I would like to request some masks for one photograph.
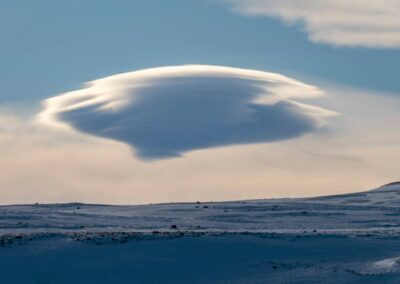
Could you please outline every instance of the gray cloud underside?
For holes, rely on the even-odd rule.
[[[188,151],[226,145],[268,142],[290,139],[312,132],[319,128],[326,117],[333,114],[323,109],[297,103],[291,100],[297,97],[303,98],[319,96],[320,91],[316,88],[277,74],[248,70],[223,67],[189,65],[183,66],[149,69],[109,77],[91,82],[87,88],[49,99],[45,103],[45,109],[41,115],[41,120],[52,125],[68,125],[81,132],[126,143],[133,147],[138,157],[145,159],[155,159],[179,156]]]

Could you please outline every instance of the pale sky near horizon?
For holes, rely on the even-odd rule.
[[[318,2],[257,0],[143,1],[45,1],[0,0],[0,204],[40,202],[78,202],[128,204],[206,200],[225,200],[324,195],[364,190],[399,179],[400,135],[397,129],[400,124],[400,22],[397,17],[400,12],[400,4],[392,0],[363,2],[356,0],[322,0]]]

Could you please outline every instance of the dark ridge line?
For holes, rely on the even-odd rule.
[[[392,182],[384,185],[380,187],[390,186],[395,185],[400,185],[400,181],[395,181],[397,182]]]

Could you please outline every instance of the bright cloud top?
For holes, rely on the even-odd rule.
[[[264,15],[281,19],[286,23],[291,24],[301,23],[308,34],[311,41],[319,43],[326,43],[341,46],[354,46],[388,48],[400,48],[400,1],[396,0],[321,0],[315,1],[293,0],[282,0],[278,1],[270,0],[225,0],[234,5],[234,9],[242,13],[250,15]]]
[[[126,143],[133,147],[137,155],[143,159],[155,159],[179,156],[186,151],[229,145],[278,141],[298,137],[314,131],[322,125],[327,117],[335,114],[325,109],[293,101],[294,99],[313,98],[321,96],[322,92],[317,88],[278,74],[250,70],[215,66],[185,65],[183,66],[161,67],[120,74],[89,82],[85,88],[48,99],[44,103],[45,108],[39,117],[41,121],[54,126],[69,126],[82,132],[100,137],[108,138]]]

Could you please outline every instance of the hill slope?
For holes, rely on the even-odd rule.
[[[286,199],[274,199],[210,203],[187,203],[123,206],[79,204],[80,203],[59,204],[0,206],[0,233],[59,232],[87,232],[110,231],[148,232],[156,230],[175,231],[172,227],[182,230],[194,232],[219,232],[223,231],[232,232],[273,232],[311,230],[317,229],[330,231],[369,230],[397,230],[400,226],[400,184],[391,184],[369,191],[349,194],[308,198]]]
[[[400,283],[400,183],[394,183],[369,191],[351,194],[297,199],[280,199],[209,203],[162,204],[138,206],[118,206],[77,204],[61,204],[0,206],[0,279],[5,283],[326,283]]]

